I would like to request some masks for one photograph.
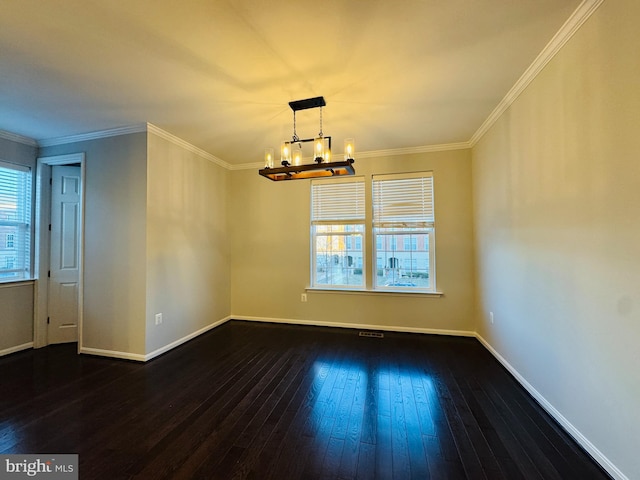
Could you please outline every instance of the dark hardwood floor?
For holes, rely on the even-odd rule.
[[[14,354],[0,360],[0,453],[79,453],[81,479],[356,479],[608,479],[607,475],[537,404],[475,339],[413,334],[385,333],[385,339],[359,337],[355,330],[249,323],[232,321],[146,364],[75,355],[75,345],[64,345]]]

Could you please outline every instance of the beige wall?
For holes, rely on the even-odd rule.
[[[473,167],[478,283],[478,331],[553,407],[605,457],[629,478],[640,478],[640,457],[637,453],[637,441],[640,430],[640,288],[640,159],[638,141],[640,126],[640,38],[637,21],[640,17],[640,3],[634,0],[605,2],[473,149]],[[489,323],[489,311],[494,311],[495,324]]]
[[[199,155],[154,134],[148,133],[146,253],[147,263],[146,303],[146,350],[148,354],[224,319],[230,314],[230,280],[226,204],[228,171]],[[163,313],[163,324],[155,326],[155,313]]]
[[[36,163],[37,149],[36,147],[3,138],[0,138],[0,159],[7,162],[16,163],[29,166],[35,169]]]
[[[227,318],[230,312],[230,282],[226,208],[228,171],[183,147],[150,133],[138,133],[44,148],[40,156],[48,156],[85,152],[86,164],[85,251],[83,351],[141,359]],[[163,313],[163,324],[155,326],[155,313]]]
[[[33,341],[33,307],[34,303],[33,292],[33,282],[26,283],[0,283],[0,331],[2,332],[0,336],[0,355],[11,353],[20,349],[29,348]]]
[[[441,297],[377,294],[360,294],[308,292],[308,303],[301,303],[300,296],[309,285],[310,270],[309,209],[310,185],[308,181],[272,182],[259,176],[256,169],[232,171],[229,209],[231,221],[231,309],[234,316],[284,321],[293,320],[315,323],[354,324],[414,330],[473,331],[474,282],[472,241],[470,152],[466,150],[359,159],[355,165],[358,174],[370,179],[370,174],[432,170],[434,174],[436,221],[436,254],[437,288],[445,294]]]
[[[13,352],[18,347],[24,347],[33,342],[33,308],[34,282],[18,283],[0,283],[0,354]],[[35,170],[36,160],[36,147],[27,145],[6,139],[0,137],[0,160],[28,166]]]
[[[39,156],[49,156],[85,152],[86,171],[84,223],[85,227],[84,276],[83,349],[139,355],[145,355],[146,283],[146,226],[146,132],[42,148]]]

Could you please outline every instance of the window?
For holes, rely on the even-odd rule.
[[[390,290],[435,291],[434,271],[434,244],[435,224],[433,204],[433,179],[431,173],[396,175],[374,175],[372,180],[373,222],[373,232],[376,248],[375,256],[382,259],[383,269],[378,269],[373,281],[375,289]],[[390,248],[380,248],[379,245],[390,246]],[[397,249],[398,244],[403,246],[402,250]]]
[[[403,246],[404,250],[416,250],[417,246],[417,237],[410,235],[405,235],[403,238]]]
[[[311,284],[317,288],[355,289],[369,289],[387,291],[435,292],[434,246],[435,228],[433,193],[433,178],[430,172],[395,175],[375,175],[371,178],[373,218],[365,218],[365,178],[350,179],[314,180],[311,184],[312,275]],[[365,245],[373,246],[373,250],[370,255],[365,255]],[[370,242],[364,241],[371,234]]]
[[[31,227],[31,170],[27,167],[0,162],[0,237],[5,239],[4,245],[0,242],[0,281],[17,280],[30,277]]]
[[[339,288],[363,288],[365,284],[362,263],[363,254],[362,247],[363,243],[365,215],[364,179],[343,179],[341,180],[317,180],[311,182],[311,220],[312,254],[312,285],[316,287]]]

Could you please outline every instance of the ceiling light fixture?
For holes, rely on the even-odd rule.
[[[293,133],[291,141],[284,141],[281,146],[281,167],[274,166],[274,148],[265,149],[265,167],[259,170],[259,174],[274,181],[328,177],[356,174],[353,166],[354,160],[354,139],[345,139],[344,146],[344,161],[331,161],[331,137],[323,135],[322,126],[322,107],[326,106],[325,98],[321,96],[302,100],[292,101],[288,103],[293,111]],[[296,111],[319,107],[320,111],[320,128],[318,136],[314,138],[300,139],[296,131]],[[303,164],[303,144],[313,142],[312,163]]]

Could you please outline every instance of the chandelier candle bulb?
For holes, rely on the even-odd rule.
[[[298,166],[302,164],[302,150],[298,148],[296,148],[293,153],[293,165],[294,165]]]
[[[284,166],[285,163],[290,164],[291,162],[291,150],[289,142],[283,142],[281,146],[281,161]]]
[[[355,148],[354,139],[352,138],[348,138],[344,140],[344,154],[345,160],[348,160],[353,159],[354,152]]]
[[[329,163],[331,160],[331,149],[327,147],[324,151],[324,161],[325,163]]]
[[[273,168],[274,166],[274,149],[272,148],[268,148],[266,149],[265,150],[265,168]]]
[[[323,161],[324,157],[324,151],[325,147],[324,142],[325,144],[323,137],[322,138],[321,136],[316,138],[314,143],[315,147],[314,160],[319,163]]]

